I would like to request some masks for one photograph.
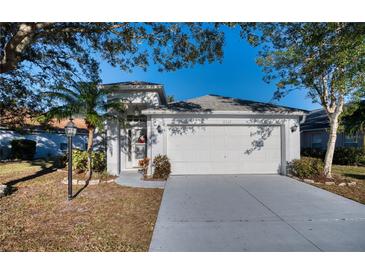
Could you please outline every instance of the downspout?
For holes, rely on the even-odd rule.
[[[304,123],[305,123],[306,119],[306,114],[304,114],[299,122],[299,126]],[[299,131],[302,132],[302,130]]]

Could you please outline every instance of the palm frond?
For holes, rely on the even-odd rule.
[[[74,104],[78,101],[75,98],[69,95],[64,93],[58,92],[52,91],[54,92],[43,92],[42,96],[45,97],[46,97],[59,100],[60,101],[64,104]]]

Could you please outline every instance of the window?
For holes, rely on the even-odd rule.
[[[357,146],[358,142],[358,136],[354,135],[345,135],[344,140],[345,147],[346,146]]]
[[[68,151],[67,150],[67,143],[60,143],[60,150],[64,152]]]
[[[312,148],[321,148],[322,146],[322,138],[321,134],[315,134],[313,135],[312,136]]]
[[[127,153],[128,157],[128,161],[131,161],[132,159],[132,132],[130,128],[128,131],[128,155]]]
[[[84,144],[84,150],[87,150],[88,145],[86,141]]]

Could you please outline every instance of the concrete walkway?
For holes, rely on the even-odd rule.
[[[345,198],[287,177],[276,175],[210,175],[208,176],[173,176],[166,184],[161,206],[151,242],[150,251],[365,251],[365,206]]]
[[[116,179],[116,183],[123,186],[138,188],[158,188],[163,189],[165,186],[166,181],[159,181],[155,180],[151,181],[143,180],[142,178],[142,174],[139,174],[141,173],[134,171],[130,171],[132,172],[122,172],[120,176]]]

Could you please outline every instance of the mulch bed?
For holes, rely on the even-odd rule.
[[[318,187],[337,194],[360,203],[365,204],[365,183],[363,182],[356,182],[358,183],[354,186],[342,186],[334,185],[330,186],[322,184],[314,184],[314,186]]]
[[[137,189],[125,187],[112,183],[101,183],[97,185],[90,185],[85,188],[71,202],[67,201],[67,185],[62,184],[61,180],[65,177],[65,173],[49,170],[49,172],[36,172],[39,176],[33,176],[35,170],[28,171],[21,171],[0,176],[1,184],[12,183],[14,190],[13,194],[0,198],[0,251],[147,251],[149,246],[163,191],[159,189]],[[73,186],[74,193],[80,190],[83,186]],[[5,168],[2,163],[0,168]]]
[[[315,183],[309,183],[312,185],[326,190],[342,196],[355,201],[365,204],[365,180],[358,180],[347,178],[333,173],[333,179],[329,180],[324,177],[318,177],[314,178]],[[326,185],[325,182],[328,182],[331,181],[335,183],[334,185]],[[356,182],[356,185],[352,186],[347,185],[347,184],[352,182]],[[345,186],[338,186],[342,183],[346,183]]]

